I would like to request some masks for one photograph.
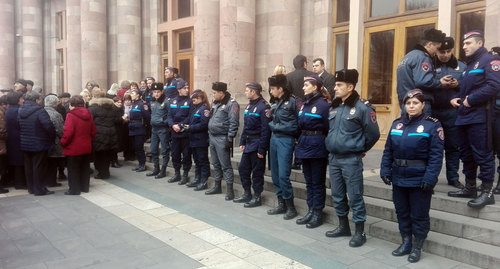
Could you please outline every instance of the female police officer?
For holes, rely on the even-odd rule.
[[[443,129],[437,119],[428,116],[423,113],[425,105],[424,96],[421,90],[415,89],[407,93],[403,100],[405,111],[402,116],[393,122],[390,133],[387,139],[381,165],[381,177],[384,182],[389,185],[393,182],[393,201],[395,205],[402,240],[402,244],[391,254],[395,256],[401,256],[409,254],[408,261],[413,262],[419,261],[424,240],[427,236],[430,228],[429,212],[433,188],[437,181],[442,165],[444,142],[444,134]],[[414,238],[412,243],[412,234]]]
[[[301,132],[295,152],[297,158],[302,160],[303,172],[306,181],[307,203],[309,210],[305,216],[295,222],[300,225],[305,223],[307,228],[314,228],[322,225],[322,210],[325,205],[326,189],[325,185],[326,175],[326,169],[328,161],[328,153],[325,146],[325,138],[329,128],[328,116],[329,114],[329,95],[327,91],[322,89],[323,82],[318,76],[313,74],[304,78],[304,101],[298,115],[298,122]]]
[[[145,165],[146,159],[144,149],[144,143],[146,132],[145,124],[149,124],[151,116],[147,106],[141,99],[140,95],[139,90],[133,90],[130,95],[132,99],[132,104],[129,113],[129,136],[133,137],[135,151],[137,158],[139,162],[139,166],[133,169],[133,171],[140,172],[147,170]]]

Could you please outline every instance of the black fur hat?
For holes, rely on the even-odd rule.
[[[441,46],[439,49],[440,50],[445,50],[454,48],[454,39],[451,37],[445,37]]]
[[[277,74],[279,75],[275,75],[268,78],[268,82],[270,87],[272,86],[285,88],[287,84],[287,80],[285,75],[283,74]]]
[[[214,82],[212,85],[212,89],[216,91],[221,91],[226,92],[227,90],[227,84],[223,82]]]
[[[340,82],[345,82],[353,84],[356,84],[358,81],[358,71],[355,69],[343,69],[339,71],[336,71],[335,74],[335,81]]]

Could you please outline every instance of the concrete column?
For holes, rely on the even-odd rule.
[[[116,28],[117,32],[117,49],[118,79],[119,81],[127,79],[128,80],[136,81],[140,80],[141,74],[141,1],[131,0],[121,0],[117,2],[117,24]]]
[[[194,34],[195,45],[194,48],[194,71],[194,89],[202,89],[206,91],[211,90],[211,83],[219,80],[219,4],[219,0],[201,0],[195,1],[194,8],[195,15]]]
[[[106,25],[107,21],[106,16],[106,2],[98,0],[80,0],[81,10],[81,52],[82,74],[82,82],[85,84],[88,80],[93,80],[103,88],[108,88],[107,71],[107,32]]]
[[[117,31],[118,23],[120,22],[117,18],[117,0],[107,0],[107,46],[108,76],[108,80],[110,85],[118,81],[118,62],[117,55],[118,57],[117,48]]]
[[[301,1],[301,6],[298,12],[300,16],[300,53],[308,58],[308,63],[312,60],[313,50],[315,40],[314,39],[314,7],[315,1]],[[309,63],[308,68],[309,70],[313,70]]]
[[[81,55],[81,29],[80,6],[80,0],[66,0],[66,14],[67,36],[67,61],[66,66],[67,70],[68,92],[72,94],[78,94],[83,88],[82,74]]]
[[[164,72],[161,70],[160,53],[160,41],[158,31],[158,25],[160,12],[159,10],[160,4],[158,0],[149,0],[149,7],[150,35],[150,39],[148,44],[147,42],[147,46],[149,46],[149,54],[144,53],[144,58],[149,57],[149,63],[144,61],[144,64],[148,64],[146,68],[150,71],[145,75],[143,75],[143,78],[147,76],[153,76],[159,81],[163,81],[162,77],[164,76]],[[169,61],[171,61],[173,55],[169,55]]]
[[[332,21],[333,0],[321,0],[319,1],[314,1],[313,11],[314,21],[313,29],[311,29],[313,33],[313,52],[312,57],[313,59],[318,57],[322,58],[325,62],[325,67],[331,66],[330,62],[332,53],[332,43],[331,45],[332,37],[332,33],[331,29]],[[309,68],[312,70],[312,62]]]
[[[261,79],[259,76],[258,80],[267,82],[267,77],[271,76],[276,65],[282,64],[286,66],[287,72],[294,71],[293,62],[293,58],[297,55],[303,53],[301,49],[301,19],[301,0],[275,0],[273,1],[266,1],[268,6],[263,6],[262,3],[257,4],[259,8],[265,8],[264,14],[267,16],[266,25],[262,25],[262,28],[267,28],[267,35],[266,39],[258,33],[257,36],[259,42],[266,42],[267,38],[267,43],[260,44],[268,48],[264,53],[258,52],[258,59],[263,59],[266,63],[266,69]],[[258,49],[263,49],[260,45]]]
[[[220,66],[219,75],[219,80],[228,83],[228,88],[233,96],[239,101],[244,103],[248,101],[244,95],[244,83],[255,80],[254,72],[255,52],[255,0],[236,1],[230,0],[220,0],[220,38],[219,61]]]
[[[359,78],[362,78],[363,51],[364,39],[364,16],[366,7],[365,6],[366,0],[350,0],[350,11],[349,34],[348,63],[348,69],[356,69],[359,73]],[[359,82],[356,87],[357,90],[360,91],[362,85],[362,79],[359,79]]]
[[[14,12],[14,0],[0,0],[0,6],[2,7],[0,10],[0,41],[2,45],[0,47],[0,88],[12,88],[14,83],[16,70],[15,65],[15,35]]]
[[[440,0],[438,8],[438,29],[444,32],[448,36],[455,37],[456,21],[456,9],[455,11],[456,4],[456,0]]]
[[[152,33],[150,25],[152,23],[157,24],[157,21],[152,21],[150,15],[152,10],[150,1],[141,1],[142,5],[141,10],[142,14],[141,18],[142,22],[141,43],[142,41],[141,48],[142,48],[141,53],[141,61],[140,63],[142,67],[142,72],[140,78],[137,83],[151,73],[151,52],[150,54],[152,44],[151,43],[151,35],[159,35],[156,33]],[[157,8],[155,12],[159,12]],[[160,79],[159,81],[164,81]]]
[[[29,79],[33,81],[36,87],[37,86],[43,87],[43,72],[44,68],[43,63],[43,32],[43,1],[33,0],[22,0],[22,41],[23,45],[22,58],[23,63],[21,76],[25,79]]]
[[[485,46],[489,49],[496,46],[500,46],[500,26],[499,28],[500,22],[500,2],[495,0],[487,0],[486,3],[485,26]]]

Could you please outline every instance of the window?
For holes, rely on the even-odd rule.
[[[459,13],[458,20],[459,18],[459,32],[458,30],[459,35],[455,40],[461,40],[464,35],[469,32],[475,30],[479,30],[484,32],[485,22],[485,10],[478,10],[471,12],[463,13]],[[465,60],[465,54],[463,49],[459,49],[459,59]],[[455,48],[461,42],[455,42]],[[458,47],[461,48],[460,44]]]
[[[192,33],[193,33],[190,29],[190,31],[183,32],[179,32],[178,35],[178,51],[191,49],[193,48],[192,43]]]
[[[177,14],[178,14],[177,18],[179,19],[187,17],[193,16],[193,0],[178,0],[177,3]]]
[[[348,54],[349,34],[347,33],[342,33],[340,34],[336,34],[335,37],[335,64],[333,69],[332,72],[347,68],[348,60]]]
[[[335,22],[338,23],[349,22],[350,10],[350,0],[337,0],[336,3],[336,18]]]
[[[406,11],[416,10],[420,9],[424,9],[438,6],[438,1],[434,0],[406,0]]]
[[[61,11],[56,13],[56,35],[57,41],[65,40],[66,38],[66,20],[65,11]]]
[[[375,17],[387,15],[395,14],[399,13],[399,7],[400,1],[398,0],[371,0],[371,6],[370,17]]]
[[[163,22],[167,22],[168,20],[168,1],[170,0],[162,0],[161,3],[161,21]]]
[[[57,88],[57,93],[61,93],[65,91],[65,63],[64,59],[65,49],[57,49],[56,52],[56,64]]]
[[[165,33],[161,35],[161,52],[164,53],[168,53],[168,35],[169,34]]]
[[[392,87],[391,89],[393,74],[393,62],[395,31],[393,30],[386,31],[376,32],[370,34],[369,63],[369,72],[367,90],[368,100],[374,104],[391,104],[391,99]]]

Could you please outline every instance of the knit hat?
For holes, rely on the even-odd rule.
[[[45,107],[55,107],[57,104],[59,100],[59,98],[57,96],[53,95],[47,95],[44,100]]]

